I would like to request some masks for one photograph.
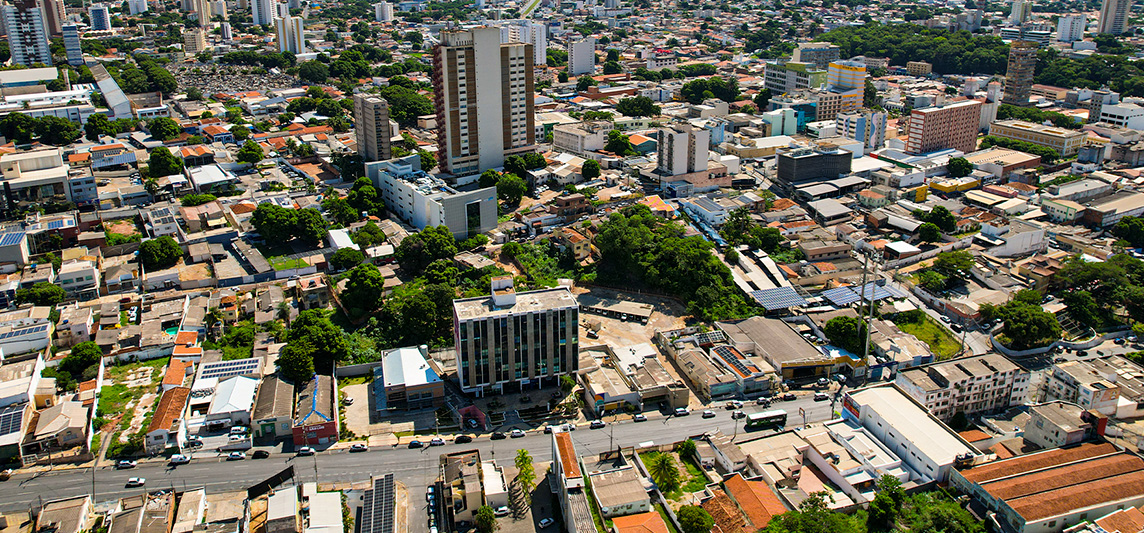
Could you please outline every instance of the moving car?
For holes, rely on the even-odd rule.
[[[704,410],[701,415],[704,419],[709,418],[713,418],[717,415],[713,412],[715,411],[708,410]]]
[[[745,418],[745,413],[741,410],[734,410],[731,415],[732,419],[736,419]]]
[[[2,471],[0,471],[0,481],[5,481],[9,480],[14,470],[10,469],[6,469]]]
[[[490,435],[491,440],[498,440],[505,439],[506,437],[505,433],[501,432],[494,432]]]
[[[783,393],[782,400],[785,401],[793,401],[797,399],[796,395],[792,392],[788,392],[784,394]]]
[[[435,437],[430,441],[429,445],[432,446],[441,446],[445,445],[445,440],[439,437]]]
[[[514,438],[518,438],[526,436],[526,434],[523,430],[517,429],[513,429],[510,433],[510,437]]]
[[[771,402],[770,398],[765,397],[761,397],[757,399],[756,400],[756,405],[763,406],[769,406]]]
[[[743,407],[743,403],[737,400],[727,401],[725,408],[727,410],[732,410],[739,409]]]
[[[409,442],[408,447],[409,448],[413,449],[414,448],[421,448],[425,445],[420,441],[418,440],[414,440]]]
[[[177,465],[186,464],[190,462],[190,457],[180,454],[176,454],[171,456],[169,460],[169,464],[173,465]]]
[[[590,429],[597,429],[604,428],[606,425],[604,421],[600,420],[593,420],[590,424]]]
[[[133,477],[126,480],[125,488],[140,487],[144,486],[146,481],[145,478],[139,477]]]
[[[454,440],[454,443],[457,444],[471,443],[473,439],[468,435],[457,435]]]
[[[310,456],[315,454],[315,450],[308,446],[304,446],[299,448],[297,452],[297,456]]]
[[[633,416],[633,421],[636,422],[642,422],[647,421],[647,417],[643,414],[641,413]]]
[[[227,457],[227,461],[236,460],[243,460],[246,458],[246,454],[241,451],[235,451],[230,453]]]
[[[137,466],[137,462],[136,461],[124,459],[117,462],[116,465],[116,469],[126,469],[133,468]]]
[[[829,395],[824,392],[816,392],[814,396],[814,401],[825,401],[829,400]]]
[[[265,450],[258,450],[253,452],[252,457],[254,459],[264,459],[270,457],[270,452]]]
[[[356,443],[350,446],[350,452],[363,452],[368,450],[368,446],[363,443]]]
[[[686,408],[680,407],[681,408],[676,408],[674,412],[675,416],[686,416],[690,415],[690,410]]]

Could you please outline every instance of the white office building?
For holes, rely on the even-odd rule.
[[[66,52],[68,64],[74,66],[84,65],[84,63],[81,40],[80,39],[77,26],[73,24],[69,24],[62,27],[63,39]]]
[[[414,154],[403,158],[365,163],[366,174],[380,192],[387,209],[418,229],[445,224],[459,240],[495,229],[497,224],[497,200],[495,187],[491,187],[464,192],[452,188],[440,179],[430,175],[420,169],[420,155]]]
[[[268,25],[272,24],[273,19],[276,13],[274,0],[250,0],[253,23],[261,25]]]
[[[128,0],[129,8],[129,12],[133,15],[137,15],[148,11],[149,7],[147,0]]]
[[[705,129],[692,127],[688,124],[675,124],[668,127],[662,128],[657,131],[658,148],[657,157],[657,171],[668,176],[677,176],[707,171],[708,153],[710,145],[710,131]]]
[[[570,77],[585,74],[590,74],[593,72],[595,63],[595,50],[596,42],[594,38],[587,38],[580,41],[569,42],[568,47],[568,60],[567,69]]]
[[[375,22],[390,22],[394,20],[394,7],[390,2],[382,1],[374,5],[375,13]]]
[[[290,52],[296,55],[304,54],[306,50],[303,23],[303,19],[299,17],[285,16],[287,17],[275,19],[277,46],[279,52]]]
[[[90,28],[94,31],[108,31],[112,28],[108,6],[101,4],[94,4],[89,7],[88,11],[90,19]]]
[[[1083,40],[1086,23],[1086,18],[1084,14],[1072,14],[1070,15],[1063,15],[1058,19],[1057,28],[1057,41],[1069,43],[1077,41]]]
[[[36,0],[16,0],[10,5],[3,5],[2,11],[12,62],[19,65],[30,66],[36,63],[53,64],[52,57],[50,52],[44,12]]]

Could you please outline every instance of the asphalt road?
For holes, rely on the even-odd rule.
[[[0,484],[0,511],[27,510],[41,500],[46,501],[91,493],[94,482],[96,502],[105,502],[147,490],[205,488],[208,493],[243,490],[290,465],[294,465],[298,483],[318,480],[322,482],[356,482],[389,472],[408,487],[410,498],[410,533],[424,533],[428,531],[424,497],[425,489],[437,476],[437,464],[440,454],[467,449],[479,449],[482,455],[505,465],[511,465],[517,449],[527,448],[536,462],[551,461],[551,436],[534,429],[526,437],[493,441],[484,434],[469,444],[445,446],[419,449],[397,448],[374,448],[366,452],[330,451],[307,457],[276,455],[260,460],[227,461],[212,452],[202,452],[195,455],[191,463],[173,468],[152,461],[128,470],[99,469],[93,474],[91,469],[72,469],[33,475],[22,474]],[[615,446],[634,446],[644,442],[668,443],[718,429],[733,435],[738,424],[740,435],[745,435],[741,422],[732,420],[729,412],[720,405],[711,406],[717,417],[704,419],[699,410],[686,417],[666,417],[657,413],[648,413],[648,422],[620,421],[598,430],[581,427],[572,433],[578,453],[583,456],[597,454]],[[831,417],[831,402],[814,402],[808,392],[800,392],[797,401],[777,402],[769,409],[784,409],[790,414],[788,426],[799,424],[798,408],[804,408],[808,423],[826,420]],[[146,488],[126,489],[124,485],[129,477],[146,477]],[[750,413],[768,409],[749,403],[743,410]]]

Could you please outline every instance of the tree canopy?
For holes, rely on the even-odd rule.
[[[854,354],[860,355],[864,353],[866,334],[866,327],[863,321],[858,318],[849,316],[839,316],[829,320],[825,325],[824,332],[828,339],[834,344]]]
[[[428,227],[420,232],[412,234],[403,239],[395,251],[395,258],[402,269],[411,273],[421,272],[428,264],[439,259],[451,259],[457,254],[456,241],[451,231],[447,226],[442,225],[434,227]]]
[[[617,103],[616,110],[623,115],[631,117],[650,117],[659,115],[660,109],[649,97],[643,96],[636,96],[634,97],[624,98]]]
[[[177,242],[171,237],[166,235],[145,241],[141,244],[139,249],[140,259],[146,269],[150,271],[162,270],[175,265],[182,256],[182,251]]]
[[[18,289],[16,293],[16,300],[18,304],[30,303],[34,305],[43,306],[51,306],[62,302],[66,297],[66,293],[62,287],[48,282],[39,282],[30,287]]]
[[[348,352],[348,347],[343,331],[331,322],[324,311],[311,309],[302,311],[292,323],[285,336],[286,345],[283,349],[277,363],[284,377],[297,385],[307,382],[314,373],[329,375],[333,372],[335,363],[345,357]]]

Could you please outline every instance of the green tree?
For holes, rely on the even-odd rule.
[[[90,116],[84,126],[85,136],[89,141],[97,142],[101,136],[114,135],[118,133],[118,128],[112,122],[108,120],[107,116],[101,113],[97,113]]]
[[[58,146],[63,146],[69,144],[79,137],[81,133],[78,125],[70,120],[54,116],[49,115],[40,118],[36,121],[35,132],[40,141],[46,144]]]
[[[523,158],[518,155],[513,155],[506,158],[504,164],[504,174],[514,174],[522,177],[527,175],[527,166]]]
[[[382,297],[384,293],[384,277],[375,265],[368,264],[361,264],[350,271],[341,299],[352,316],[360,316],[371,313],[382,306]]]
[[[163,270],[176,264],[182,256],[182,250],[174,239],[169,236],[162,236],[142,242],[139,249],[140,259],[144,267],[149,271]]]
[[[949,279],[948,277],[934,270],[925,270],[918,274],[919,278],[919,284],[924,288],[932,292],[939,292],[944,290],[948,287]]]
[[[576,386],[576,382],[572,377],[567,375],[563,375],[560,379],[560,383],[561,389],[565,394],[569,394],[574,390]]]
[[[417,152],[420,158],[421,170],[428,172],[437,167],[437,160],[435,155],[431,152],[427,150],[418,150]]]
[[[74,377],[79,377],[83,375],[85,370],[98,364],[103,355],[102,351],[98,345],[92,341],[88,341],[77,344],[73,347],[70,352],[60,363],[59,368]]]
[[[585,180],[593,180],[599,177],[601,172],[599,162],[593,159],[586,159],[582,166],[581,172]]]
[[[976,263],[971,253],[964,250],[954,250],[952,251],[942,252],[937,255],[933,263],[933,268],[948,277],[965,278]]]
[[[280,373],[287,381],[299,386],[311,379],[314,373],[313,345],[308,342],[300,341],[292,344],[288,344],[281,350],[276,363]]]
[[[448,227],[442,225],[434,227],[428,227],[418,233],[411,234],[404,239],[395,251],[395,258],[401,268],[407,272],[414,273],[419,272],[429,264],[439,259],[451,259],[457,254],[456,241]]]
[[[590,87],[597,85],[596,81],[589,75],[583,75],[578,79],[576,88],[578,92],[584,92]]]
[[[346,227],[359,219],[359,212],[346,200],[335,195],[331,195],[324,199],[321,204],[323,209],[332,220]]]
[[[1102,323],[1101,314],[1101,308],[1091,293],[1084,290],[1076,290],[1074,291],[1067,291],[1062,294],[1062,301],[1067,307],[1068,312],[1070,316],[1082,324],[1091,327],[1098,327]]]
[[[533,459],[527,449],[518,449],[514,460],[514,465],[518,471],[516,479],[520,486],[527,502],[531,503],[531,493],[533,489],[536,475],[534,470]]]
[[[318,373],[327,374],[332,373],[336,362],[345,358],[348,352],[348,345],[342,330],[330,321],[327,312],[314,309],[310,309],[301,312],[291,325],[285,337],[288,346],[292,344],[299,344],[303,350],[311,356],[314,368]]]
[[[697,447],[695,442],[691,439],[687,439],[680,442],[676,445],[675,450],[683,460],[696,454]]]
[[[857,519],[850,515],[833,512],[828,508],[825,498],[826,492],[817,492],[810,495],[800,503],[797,510],[783,513],[774,517],[763,531],[767,533],[862,533],[864,529]]]
[[[649,473],[662,492],[670,492],[676,489],[679,483],[679,473],[672,455],[665,453],[661,453],[652,458],[647,466],[649,470]]]
[[[182,174],[183,170],[183,160],[173,155],[168,148],[161,146],[151,150],[148,159],[148,175],[152,177],[159,177]]]
[[[354,243],[365,249],[385,241],[387,237],[377,224],[372,221],[369,221],[351,236]]]
[[[303,63],[299,66],[298,73],[299,77],[304,81],[311,83],[319,84],[325,82],[329,77],[330,72],[329,67],[319,61],[312,60]]]
[[[676,514],[682,529],[682,533],[710,533],[715,521],[708,512],[701,507],[694,505],[686,505],[681,507]]]
[[[160,141],[172,139],[178,136],[182,131],[178,124],[172,119],[165,117],[160,117],[154,119],[147,123],[148,130],[153,138]]]
[[[265,157],[263,150],[259,144],[252,140],[247,139],[237,153],[236,160],[240,162],[252,165],[258,163]]]
[[[297,226],[297,212],[271,203],[264,203],[258,205],[251,218],[251,223],[258,231],[261,236],[269,242],[285,242],[291,239]]]
[[[512,173],[506,173],[501,176],[496,185],[498,198],[507,204],[512,205],[516,205],[520,203],[524,195],[527,191],[528,187],[524,180]]]
[[[618,74],[623,72],[623,68],[618,61],[607,61],[603,66],[602,70],[604,75]]]
[[[66,297],[66,293],[62,287],[46,282],[39,282],[30,287],[18,289],[16,295],[16,300],[18,304],[24,304],[29,303],[39,306],[50,306],[55,305],[63,301]]]
[[[295,217],[295,226],[293,234],[297,237],[312,244],[318,243],[328,235],[328,225],[318,210],[311,208],[297,210]]]
[[[616,110],[623,115],[631,117],[651,117],[659,115],[661,109],[651,99],[645,96],[637,96],[621,99],[616,106]]]
[[[859,318],[848,316],[841,316],[830,319],[825,325],[824,332],[828,339],[834,344],[854,354],[861,355],[864,350],[866,331],[865,324]]]
[[[494,533],[499,527],[494,511],[489,505],[484,505],[479,507],[475,515],[476,528],[479,533]]]
[[[927,222],[918,227],[918,233],[919,239],[923,242],[931,243],[940,241],[942,233],[940,228],[937,225]]]
[[[546,159],[541,153],[531,152],[523,156],[527,170],[532,170],[541,169],[547,167],[548,163]]]
[[[920,213],[919,219],[925,222],[929,222],[935,224],[945,233],[953,233],[957,228],[957,219],[948,209],[943,206],[936,206],[928,213]]]
[[[965,157],[950,158],[947,164],[947,168],[950,175],[955,178],[967,176],[974,171],[974,167]]]
[[[26,144],[31,142],[35,135],[36,120],[24,113],[20,112],[13,112],[4,116],[0,121],[0,131],[7,140],[13,141],[17,144]]]
[[[193,207],[215,201],[217,199],[214,195],[193,193],[194,194],[189,194],[180,198],[180,204],[185,207]]]
[[[451,260],[444,259],[440,259],[428,264],[421,274],[423,278],[430,284],[445,284],[451,286],[455,286],[460,272]]]
[[[624,135],[619,130],[611,130],[608,134],[608,141],[603,150],[611,152],[619,156],[628,156],[637,155],[638,153],[631,143],[628,136]]]
[[[364,261],[364,254],[355,248],[347,247],[338,249],[330,258],[330,265],[337,270],[346,270],[355,267]]]
[[[1144,218],[1129,216],[1125,216],[1111,230],[1112,234],[1118,238],[1126,240],[1132,247],[1137,248],[1144,247]]]

